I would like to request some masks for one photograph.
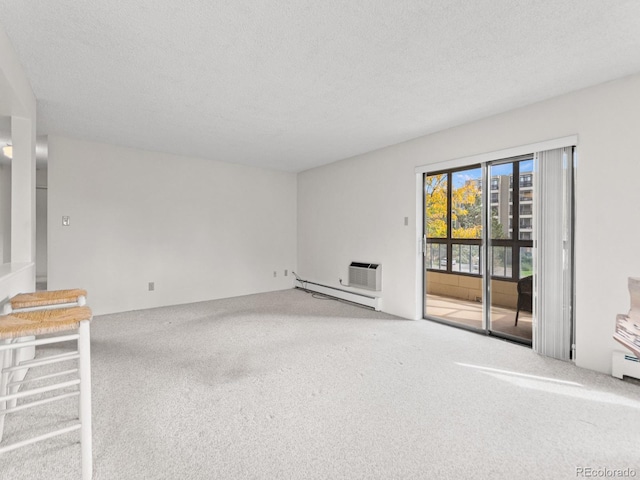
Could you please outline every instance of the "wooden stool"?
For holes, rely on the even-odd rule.
[[[31,301],[39,304],[26,306],[19,302],[27,311],[23,310],[0,316],[0,353],[3,357],[0,381],[0,442],[6,414],[79,395],[79,423],[0,448],[0,454],[46,439],[80,429],[81,439],[82,479],[87,480],[92,479],[91,411],[90,333],[91,310],[85,306],[49,309],[36,299]],[[77,339],[77,351],[25,361],[16,360],[15,351],[23,348],[64,342]],[[72,360],[78,360],[78,368],[24,380],[15,381],[13,377],[15,372]],[[33,382],[74,374],[74,379],[13,393],[19,388]],[[71,392],[63,392],[51,397],[14,406],[17,400],[40,394],[68,388],[79,385],[78,390]],[[24,337],[38,337],[42,335],[47,337],[24,340]],[[69,302],[59,302],[59,306]]]
[[[43,309],[62,308],[85,305],[87,293],[85,289],[65,289],[67,290],[45,291],[40,291],[29,293],[22,293],[13,297],[3,305],[3,312],[6,315],[19,311],[34,311]],[[23,363],[34,358],[35,354],[35,347],[23,347],[14,351],[13,364]],[[13,381],[14,385],[9,387],[7,391],[0,394],[13,393],[17,392],[19,381],[24,379],[29,369],[25,367],[12,373]],[[24,342],[33,339],[33,337],[25,336],[16,341]],[[14,399],[8,402],[8,408],[15,407],[17,400]],[[3,366],[2,356],[0,354],[0,370]],[[0,344],[11,342],[0,340]],[[0,430],[0,439],[1,441],[2,435]]]

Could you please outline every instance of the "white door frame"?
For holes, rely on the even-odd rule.
[[[415,259],[416,269],[416,287],[415,292],[416,304],[415,319],[424,319],[425,276],[423,259],[424,207],[423,177],[426,173],[488,162],[537,152],[578,145],[578,134],[508,148],[450,160],[423,165],[415,167],[416,183],[416,255]]]

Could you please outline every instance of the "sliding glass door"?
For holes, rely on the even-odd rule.
[[[489,269],[490,285],[488,297],[490,305],[488,330],[492,333],[528,343],[532,343],[533,247],[534,230],[533,213],[533,184],[535,176],[533,172],[533,155],[505,161],[487,164],[490,192],[487,198],[489,217]]]
[[[483,261],[483,220],[484,216],[483,187],[483,167],[476,165],[467,168],[429,174],[424,176],[425,194],[425,250],[425,313],[428,317],[476,330],[481,330],[485,328],[482,299],[484,288],[482,274],[484,268]]]
[[[532,154],[519,157],[424,175],[425,213],[424,231],[425,317],[461,327],[504,337],[527,344],[532,344],[533,320],[534,242],[536,225],[534,221],[535,185],[534,158]]]
[[[573,147],[564,147],[472,165],[424,173],[424,234],[423,238],[424,312],[425,318],[531,345],[536,352],[559,359],[570,359],[573,339],[573,190],[575,158]]]

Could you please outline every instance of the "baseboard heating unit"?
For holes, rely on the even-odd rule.
[[[324,295],[347,301],[353,303],[369,307],[377,311],[381,311],[381,303],[382,299],[378,297],[350,291],[338,288],[298,279],[297,281],[300,285],[295,287],[314,292]]]
[[[640,359],[628,353],[620,351],[614,351],[612,361],[612,376],[622,379],[626,376],[632,377],[640,380]]]

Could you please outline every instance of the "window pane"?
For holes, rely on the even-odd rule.
[[[427,246],[426,259],[425,261],[427,269],[443,270],[447,270],[447,258],[446,254],[447,248],[446,244],[433,243],[429,243]]]
[[[524,230],[531,230],[532,226],[532,218],[520,218],[520,227],[521,231]]]
[[[452,173],[452,238],[465,238],[480,239],[482,234],[482,213],[481,182],[481,168],[466,170]]]
[[[520,187],[531,187],[532,185],[532,174],[528,173],[529,174],[521,174],[520,177]]]
[[[480,271],[480,245],[472,245],[452,244],[452,271],[478,274]]]
[[[512,275],[512,248],[508,246],[492,246],[492,253],[491,276],[504,277],[510,278]]]
[[[452,244],[452,271],[461,272],[468,272],[467,265],[465,261],[468,257],[469,253],[468,252],[469,246],[464,245]]]
[[[523,202],[531,202],[533,198],[533,194],[532,189],[528,188],[526,189],[522,189],[520,192],[520,201]]]
[[[513,172],[513,163],[491,165],[489,171],[492,185],[496,186],[491,195],[491,215],[490,234],[492,239],[505,239],[512,238],[512,231],[510,219],[512,218],[511,188]]]
[[[533,247],[520,247],[520,278],[532,275],[533,273]]]
[[[447,227],[447,212],[448,178],[447,174],[429,175],[425,178],[426,221],[426,233],[428,238],[446,238],[448,234]]]
[[[525,160],[519,162],[520,174],[520,202],[519,211],[520,215],[519,228],[519,240],[529,240],[532,238],[533,226],[532,222],[533,218],[533,187],[535,180],[535,175],[533,171],[533,160]]]

